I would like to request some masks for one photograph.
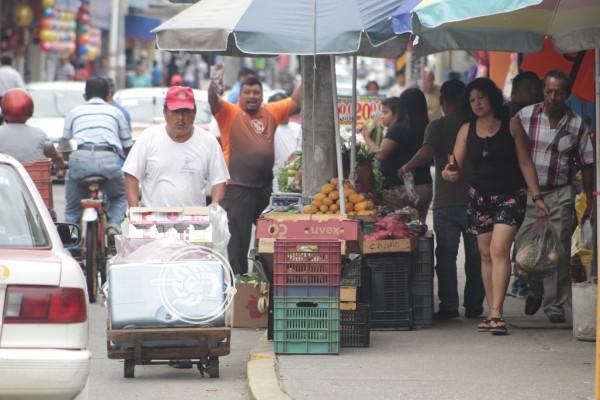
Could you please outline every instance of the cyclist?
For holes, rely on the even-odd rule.
[[[66,179],[65,194],[66,198],[65,219],[68,223],[79,223],[82,211],[80,200],[87,195],[87,189],[79,185],[84,178],[94,175],[106,177],[107,181],[104,187],[104,191],[106,195],[107,235],[110,241],[114,235],[120,233],[120,227],[126,211],[127,205],[124,188],[124,177],[121,167],[121,162],[125,157],[132,145],[131,131],[123,113],[117,108],[106,102],[109,95],[109,85],[105,78],[96,77],[86,80],[84,97],[87,103],[76,107],[70,111],[65,120],[63,135],[58,149],[66,152],[70,151],[70,141],[74,139],[78,145],[69,158],[69,169]]]
[[[211,188],[212,203],[218,203],[223,200],[225,192],[225,183],[229,177],[222,150],[215,137],[209,133],[194,125],[196,105],[192,88],[174,85],[167,91],[163,111],[166,123],[146,129],[136,141],[123,167],[125,174],[127,199],[130,207],[138,207],[140,182],[142,193],[142,204],[147,207],[202,206],[206,205],[205,188]]]

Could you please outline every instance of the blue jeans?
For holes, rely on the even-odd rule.
[[[69,161],[69,169],[66,177],[65,192],[66,199],[65,216],[66,223],[80,224],[82,209],[79,201],[88,195],[87,188],[79,188],[79,182],[84,178],[93,175],[103,176],[109,180],[104,187],[106,203],[106,211],[108,218],[108,225],[119,230],[127,209],[127,202],[124,189],[124,175],[121,169],[119,156],[113,152],[103,151],[97,151],[77,150],[71,154]]]
[[[440,301],[439,310],[444,311],[454,311],[459,309],[459,299],[457,287],[457,268],[456,264],[461,234],[463,235],[465,255],[465,264],[466,282],[464,290],[464,307],[468,309],[477,310],[481,309],[485,294],[481,274],[481,262],[477,244],[476,236],[467,232],[468,225],[467,207],[450,207],[433,209],[433,220],[436,239],[436,272],[438,280],[438,296]]]

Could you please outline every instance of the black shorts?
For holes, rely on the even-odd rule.
[[[521,189],[509,194],[489,195],[485,195],[481,193],[473,187],[469,187],[469,203],[468,207],[469,231],[476,235],[491,232],[495,224],[502,224],[519,227],[522,223],[525,215],[527,200],[527,189]]]

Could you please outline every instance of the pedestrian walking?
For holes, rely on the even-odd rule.
[[[531,157],[535,166],[542,191],[540,195],[550,207],[550,221],[568,255],[571,248],[571,237],[576,225],[574,201],[575,196],[574,183],[576,172],[581,171],[587,207],[584,213],[584,218],[591,217],[595,203],[593,195],[593,173],[594,153],[590,129],[583,119],[569,108],[566,101],[571,92],[572,84],[570,77],[561,71],[554,70],[547,73],[544,79],[543,102],[526,107],[518,112],[512,123],[515,129],[528,138]],[[542,282],[530,282],[530,290],[526,301],[525,314],[534,315],[542,305],[550,323],[565,323],[565,308],[570,300],[570,257],[564,257],[560,261],[557,271]],[[536,219],[534,207],[529,201],[524,222],[517,238],[518,248],[522,245],[523,234]]]
[[[534,166],[528,153],[526,136],[520,130],[511,130],[508,117],[508,110],[504,107],[502,93],[489,78],[477,78],[467,86],[467,96],[471,111],[470,121],[460,128],[452,154],[442,173],[442,177],[451,182],[459,182],[467,156],[472,164],[472,175],[470,180],[468,214],[469,218],[469,228],[477,237],[482,269],[482,275],[488,308],[488,315],[478,326],[478,331],[501,335],[507,333],[507,325],[503,317],[503,306],[511,272],[510,251],[516,231],[524,220],[528,186],[538,215],[547,215],[549,211],[542,198]]]
[[[435,173],[433,207],[433,225],[436,241],[436,272],[438,283],[439,311],[432,316],[437,320],[444,320],[459,317],[459,301],[457,271],[457,257],[461,235],[463,239],[465,258],[464,266],[466,278],[464,289],[463,304],[466,318],[478,318],[483,312],[483,302],[485,295],[481,274],[481,263],[476,236],[468,231],[468,216],[467,212],[468,196],[468,183],[471,178],[471,164],[469,159],[465,157],[465,163],[461,171],[461,179],[456,185],[442,179],[442,171],[447,161],[448,154],[452,153],[458,132],[467,119],[467,113],[465,101],[466,86],[461,80],[451,79],[442,84],[440,92],[440,103],[445,116],[429,123],[426,129],[423,144],[411,159],[401,167],[398,174],[402,175],[423,166],[428,166],[433,158],[435,166]]]
[[[124,165],[127,198],[130,208],[139,206],[140,185],[142,206],[149,207],[206,206],[206,194],[209,188],[213,204],[222,202],[225,194],[225,184],[229,177],[222,150],[216,138],[208,132],[194,125],[197,109],[192,89],[188,87],[174,86],[167,91],[163,111],[166,123],[147,128],[136,141],[130,152]]]
[[[105,78],[96,77],[86,80],[85,95],[86,103],[76,107],[68,113],[65,119],[63,135],[58,150],[67,153],[71,151],[70,140],[76,140],[77,148],[68,156],[69,168],[66,179],[65,192],[66,199],[65,218],[66,222],[76,224],[80,222],[82,210],[80,201],[86,194],[86,188],[80,187],[80,182],[85,178],[93,175],[104,176],[107,180],[104,189],[107,200],[106,212],[108,216],[107,233],[111,238],[120,231],[120,227],[126,211],[127,205],[124,189],[124,177],[121,168],[121,163],[132,144],[131,132],[123,113],[117,108],[107,102],[109,94],[109,85]]]
[[[268,204],[272,189],[274,154],[274,135],[277,127],[281,122],[300,109],[302,96],[301,86],[296,89],[290,98],[270,103],[263,104],[262,83],[254,77],[241,82],[239,104],[233,104],[222,99],[219,94],[222,83],[215,75],[222,75],[224,65],[218,64],[214,68],[208,92],[208,98],[211,110],[219,125],[224,154],[229,169],[230,179],[227,185],[224,206],[228,215],[231,237],[228,248],[229,260],[235,273],[241,274],[246,273],[248,264],[247,257],[251,236],[252,225]]]

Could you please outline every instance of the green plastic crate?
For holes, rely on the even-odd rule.
[[[339,299],[319,298],[274,297],[274,333],[275,353],[280,354],[339,354],[341,334]]]

